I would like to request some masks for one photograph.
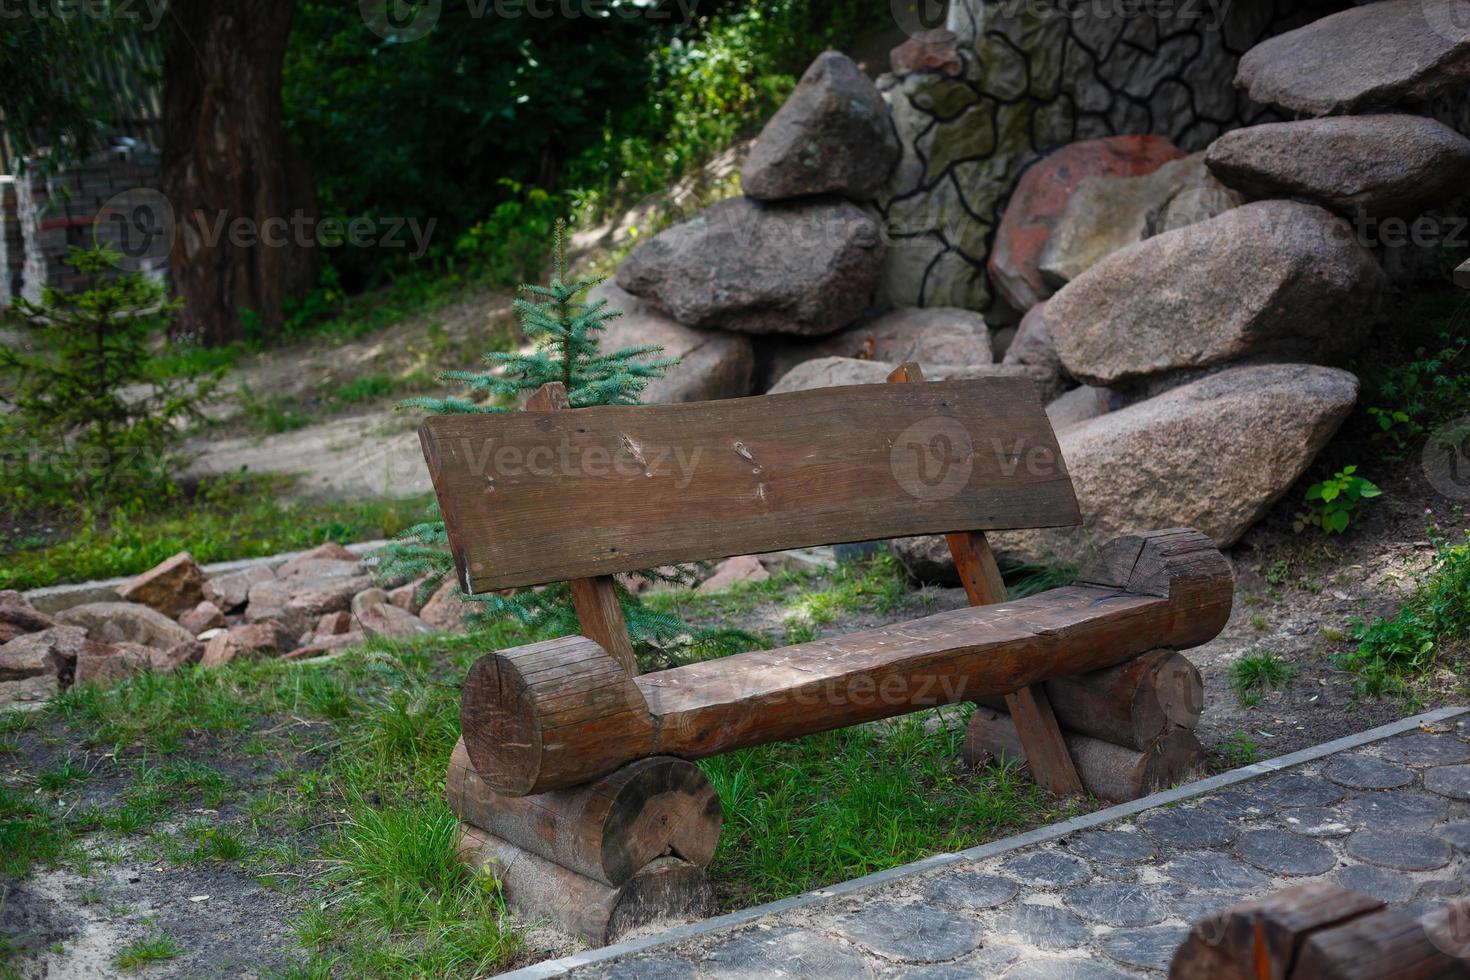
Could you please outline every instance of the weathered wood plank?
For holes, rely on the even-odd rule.
[[[463,821],[580,874],[612,886],[622,885],[657,857],[676,856],[702,869],[709,864],[718,843],[722,820],[719,798],[702,770],[687,761],[662,756],[638,760],[601,779],[572,788],[534,796],[508,797],[495,793],[474,770],[462,740],[451,755],[447,781],[447,797],[452,811]]]
[[[1052,526],[1079,523],[1077,504],[1058,447],[1033,385],[1023,379],[998,378],[913,385],[862,385],[702,403],[429,417],[419,432],[464,588],[471,592],[633,571],[663,564],[832,543],[964,530]]]
[[[577,785],[645,755],[661,754],[693,759],[897,715],[919,708],[1004,694],[1047,679],[1115,666],[1160,645],[1185,649],[1214,637],[1229,614],[1231,582],[1228,562],[1197,532],[1176,531],[1140,538],[1140,561],[1176,562],[1180,577],[1152,574],[1149,579],[1162,595],[1138,595],[1107,585],[1070,586],[1023,599],[941,613],[915,621],[770,651],[757,651],[631,678],[602,669],[564,679],[557,670],[586,670],[596,645],[585,639],[547,654],[533,647],[491,653],[471,667],[461,705],[462,732],[475,768],[496,792],[523,795]],[[1180,537],[1202,540],[1215,559],[1181,545]]]

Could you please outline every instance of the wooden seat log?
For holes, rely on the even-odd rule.
[[[1449,980],[1470,979],[1470,900],[1464,900],[1418,918],[1375,899],[1327,882],[1312,882],[1281,890],[1208,916],[1194,925],[1172,959],[1168,975],[1173,980]]]
[[[660,857],[641,868],[629,880],[615,887],[577,873],[468,824],[461,824],[460,861],[498,879],[506,902],[530,920],[549,919],[567,932],[597,946],[613,942],[631,930],[659,921],[700,917],[712,914],[716,906],[714,892],[702,869],[677,857]]]
[[[1197,773],[1203,761],[1203,748],[1192,730],[1174,726],[1138,749],[1063,730],[1064,741],[1086,791],[1109,802],[1126,802],[1185,782]],[[1026,749],[1011,715],[980,705],[973,714],[963,742],[963,757],[967,763],[978,766],[993,762],[1029,764]]]
[[[460,819],[568,869],[611,886],[621,886],[652,861],[663,856],[676,856],[701,869],[707,866],[717,846],[722,818],[719,799],[707,777],[692,763],[667,757],[652,757],[633,762],[605,777],[573,788],[535,796],[507,797],[495,793],[475,772],[461,740],[451,757],[447,790],[450,807]]]
[[[585,637],[569,637],[488,654],[470,667],[461,698],[462,735],[473,765],[493,790],[506,795],[523,795],[578,785],[650,754],[693,759],[907,713],[920,708],[1004,694],[1048,679],[1112,667],[1159,647],[1188,648],[1214,637],[1228,618],[1233,587],[1229,565],[1207,538],[1194,531],[1176,529],[1117,538],[1079,575],[1079,583],[1026,598],[942,613],[914,621],[769,651],[756,651],[630,678],[615,662]]]

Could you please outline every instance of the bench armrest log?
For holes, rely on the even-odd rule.
[[[893,626],[770,651],[757,651],[632,678],[590,639],[572,636],[489,654],[473,664],[463,688],[461,727],[469,758],[490,789],[512,797],[579,785],[651,754],[693,759],[907,713],[922,708],[1008,693],[1049,679],[1112,667],[1156,648],[1186,649],[1214,638],[1229,617],[1233,588],[1230,566],[1208,538],[1192,530],[1174,529],[1116,538],[1080,574],[1080,583],[1019,600],[961,609]]]
[[[654,859],[671,854],[703,869],[713,857],[719,837],[723,815],[717,793],[701,769],[689,762],[664,756],[649,757],[624,766],[607,776],[575,787],[532,796],[509,797],[493,792],[473,769],[462,739],[452,752],[447,781],[447,801],[460,820],[584,876],[614,887],[624,884]]]

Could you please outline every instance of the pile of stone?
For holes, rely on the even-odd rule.
[[[306,659],[355,645],[372,636],[400,637],[463,629],[464,605],[449,581],[424,600],[424,582],[403,582],[380,588],[361,558],[342,545],[330,543],[278,562],[264,562],[211,576],[185,551],[118,586],[118,601],[92,601],[44,614],[17,591],[0,591],[0,705],[46,700],[74,683],[112,684],[139,673],[171,671],[190,663],[213,669],[237,660],[269,658]]]
[[[604,344],[614,348],[654,343],[683,361],[643,394],[648,402],[690,401],[880,380],[903,359],[920,360],[933,377],[974,377],[987,374],[1034,375],[1027,366],[998,366],[985,319],[973,311],[941,308],[873,309],[873,301],[888,245],[872,201],[898,161],[899,148],[887,106],[874,85],[848,57],[831,50],[818,57],[756,140],[741,174],[742,195],[717,203],[635,247],[610,281],[592,294],[624,314],[609,325]]]

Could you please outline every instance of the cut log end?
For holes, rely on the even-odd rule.
[[[1210,641],[1225,627],[1233,601],[1233,572],[1229,562],[1208,537],[1193,529],[1176,528],[1116,537],[1104,544],[1079,572],[1078,582],[1116,588],[1134,594],[1159,596],[1177,600],[1176,642],[1168,644],[1181,650]]]

